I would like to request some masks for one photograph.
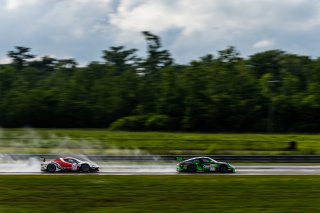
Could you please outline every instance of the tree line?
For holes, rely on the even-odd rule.
[[[144,58],[137,56],[137,49],[128,49],[123,46],[110,47],[102,52],[103,62],[92,62],[85,66],[79,66],[74,59],[58,59],[46,56],[40,58],[32,54],[30,48],[18,46],[6,54],[12,59],[12,63],[0,65],[0,126],[5,127],[21,127],[25,126],[49,128],[106,128],[127,130],[229,132],[320,132],[320,58],[313,59],[309,56],[293,54],[280,50],[271,50],[258,53],[244,58],[235,47],[230,46],[214,55],[208,54],[186,64],[176,64],[169,51],[163,49],[159,37],[149,32],[143,32],[147,47],[147,53]]]

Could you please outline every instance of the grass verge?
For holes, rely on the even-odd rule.
[[[320,195],[320,181],[319,176],[210,176],[197,175],[193,176],[93,176],[89,175],[79,176],[0,176],[0,212],[102,212],[214,212],[318,212],[320,205],[319,199]]]
[[[30,153],[53,154],[65,152],[83,154],[178,154],[194,154],[198,155],[221,154],[241,155],[245,154],[278,155],[299,155],[304,154],[309,155],[316,154],[320,154],[320,135],[286,134],[214,134],[180,133],[140,132],[116,132],[99,129],[4,129],[0,131],[0,148],[3,153]],[[290,148],[290,142],[296,141],[296,146],[294,149]]]

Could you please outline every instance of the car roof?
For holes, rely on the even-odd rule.
[[[215,160],[209,157],[204,157],[206,156],[203,157],[194,157],[186,160],[186,161],[191,160],[202,159],[203,158]]]
[[[82,161],[74,157],[60,157],[63,159],[73,159],[78,161]]]

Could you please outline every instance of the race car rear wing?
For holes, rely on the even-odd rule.
[[[183,161],[183,156],[177,156],[174,158],[178,161]]]
[[[44,163],[46,161],[45,157],[40,157],[40,161],[41,159]]]

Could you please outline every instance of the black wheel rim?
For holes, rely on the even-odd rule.
[[[221,172],[225,173],[226,171],[227,173],[227,169],[224,165],[221,169]]]
[[[89,165],[86,164],[82,166],[82,171],[86,172],[89,171],[90,168]]]
[[[196,170],[196,169],[195,165],[190,165],[188,169],[189,172],[195,172]]]
[[[55,170],[55,166],[51,164],[47,166],[49,167],[47,168],[49,172],[54,172]]]

